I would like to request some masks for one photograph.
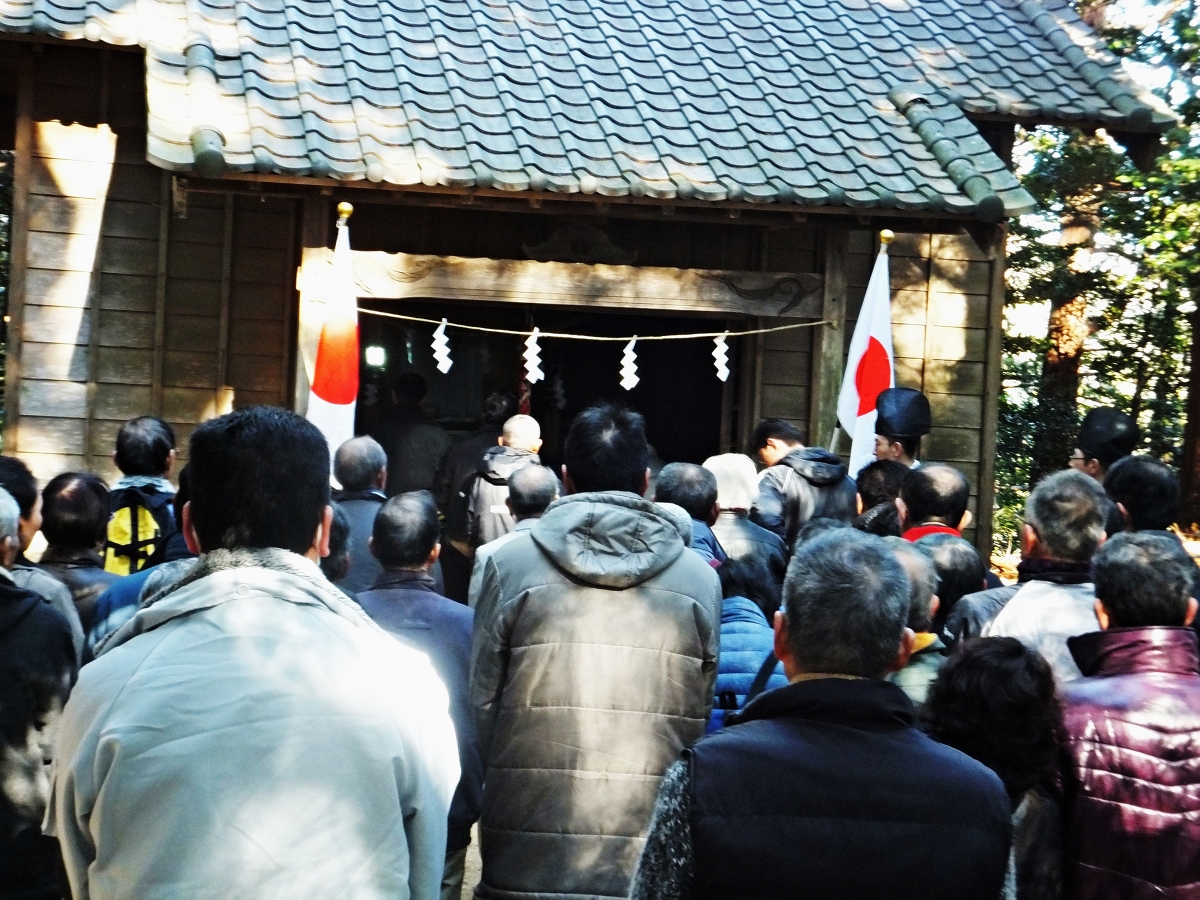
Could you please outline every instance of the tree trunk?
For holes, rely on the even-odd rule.
[[[1180,526],[1185,527],[1200,522],[1200,373],[1195,363],[1200,357],[1200,309],[1190,315],[1192,335],[1189,365],[1189,379],[1182,465],[1180,469],[1183,493],[1183,503],[1180,516]]]
[[[1079,370],[1085,343],[1090,332],[1086,299],[1079,297],[1051,308],[1048,326],[1048,346],[1043,362],[1038,394],[1039,411],[1032,452],[1031,487],[1047,474],[1063,469],[1074,448],[1077,435],[1077,397],[1080,379]]]

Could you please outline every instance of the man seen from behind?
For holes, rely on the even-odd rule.
[[[438,898],[444,856],[448,808],[460,771],[446,692],[425,655],[393,640],[323,577],[316,562],[327,552],[332,509],[329,504],[329,452],[324,436],[309,422],[282,408],[256,407],[212,419],[197,427],[190,440],[191,499],[182,512],[187,545],[202,555],[188,574],[154,595],[101,646],[98,658],[85,667],[63,715],[48,829],[60,839],[73,897],[100,900],[177,896],[208,900],[234,897],[369,900],[382,897]]]

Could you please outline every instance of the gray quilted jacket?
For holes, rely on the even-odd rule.
[[[703,735],[712,700],[718,658],[721,591],[714,570],[686,549],[676,526],[662,510],[630,492],[576,494],[554,502],[534,528],[507,543],[487,559],[477,608],[472,660],[472,695],[486,767],[480,830],[484,877],[477,896],[486,898],[625,897],[643,843],[662,776],[684,748]]]

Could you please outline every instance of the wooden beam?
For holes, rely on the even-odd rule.
[[[18,64],[14,173],[10,252],[10,275],[7,293],[7,334],[5,384],[5,423],[3,441],[3,453],[10,455],[19,450],[20,395],[22,335],[26,289],[29,218],[29,198],[33,167],[33,114],[35,83],[35,62],[31,49],[23,48],[18,52]]]
[[[844,335],[845,327],[847,282],[846,271],[846,251],[848,235],[844,229],[828,229],[824,235],[824,285],[820,318],[833,324],[818,325],[813,336],[811,402],[809,420],[809,445],[829,447],[837,423],[837,405],[843,374]]]
[[[991,558],[993,526],[992,517],[995,494],[995,464],[998,418],[998,402],[1002,384],[1003,309],[1006,291],[1005,273],[1007,226],[994,226],[997,233],[991,244],[989,255],[992,268],[989,295],[987,344],[983,401],[983,416],[980,437],[980,462],[977,501],[976,546],[985,561]]]
[[[822,276],[810,273],[779,273],[599,265],[361,252],[354,252],[354,270],[361,297],[380,299],[416,299],[473,300],[715,314],[815,319],[820,313]],[[332,266],[333,250],[306,247],[298,281],[302,294],[321,294]]]
[[[157,255],[157,276],[155,298],[154,354],[153,359],[151,400],[155,415],[161,416],[163,412],[165,349],[165,335],[167,270],[169,246],[169,230],[171,214],[171,174],[163,170],[160,176],[158,240]]]

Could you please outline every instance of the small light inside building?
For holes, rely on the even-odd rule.
[[[372,345],[365,348],[364,354],[366,365],[375,368],[382,368],[386,365],[387,357],[385,348],[376,345]]]

